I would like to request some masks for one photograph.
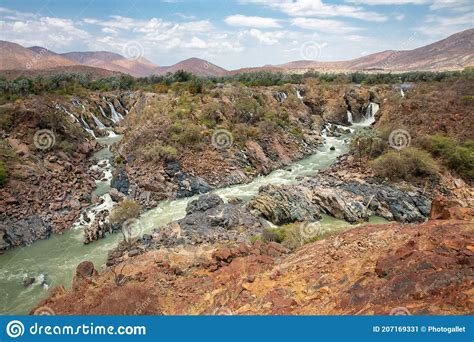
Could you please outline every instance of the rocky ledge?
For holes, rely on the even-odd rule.
[[[117,248],[110,252],[107,262],[109,266],[116,264],[149,250],[156,250],[162,248],[170,248],[180,246],[196,246],[208,244],[215,244],[236,243],[248,241],[252,235],[261,233],[268,224],[263,220],[255,217],[244,207],[238,204],[225,203],[220,197],[214,194],[208,194],[201,196],[187,205],[185,217],[157,229],[150,235],[146,235],[131,244],[122,242]]]
[[[315,178],[307,179],[296,185],[282,186],[269,185],[261,188],[258,196],[251,200],[248,206],[255,215],[259,215],[275,224],[283,224],[298,221],[314,221],[320,219],[323,213],[353,223],[365,221],[372,215],[380,216],[390,221],[407,222],[423,222],[430,214],[431,200],[418,188],[412,186],[403,189],[399,186],[386,183],[377,179],[344,181],[328,175],[319,175]]]
[[[407,224],[371,225],[355,228],[333,237],[303,246],[290,255],[277,243],[227,246],[202,252],[198,250],[169,249],[151,250],[100,274],[96,273],[90,265],[80,267],[72,290],[57,287],[49,298],[40,303],[39,307],[46,306],[58,314],[138,315],[145,314],[187,315],[192,314],[305,314],[348,314],[355,315],[388,314],[396,309],[413,314],[436,314],[455,315],[473,313],[474,222],[452,221],[431,221],[421,224]]]

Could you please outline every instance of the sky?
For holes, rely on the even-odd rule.
[[[277,64],[298,60],[338,61],[356,58],[372,53],[387,50],[406,50],[426,45],[460,31],[474,27],[474,0],[468,0],[225,0],[216,1],[155,0],[1,0],[0,5],[0,39],[18,43],[26,47],[41,46],[56,52],[85,51],[113,51],[130,58],[144,57],[162,67],[192,57],[202,58],[227,69]]]

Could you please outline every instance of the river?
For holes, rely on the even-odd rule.
[[[27,314],[40,300],[44,298],[52,287],[62,285],[69,287],[74,276],[76,265],[85,260],[91,260],[97,268],[104,267],[108,251],[114,248],[122,237],[121,234],[109,235],[105,238],[87,245],[83,244],[83,225],[79,221],[73,228],[60,235],[52,235],[49,239],[37,241],[30,246],[21,247],[10,250],[0,257],[0,314]],[[339,156],[348,151],[347,136],[342,138],[326,137],[326,142],[317,153],[292,164],[289,168],[276,170],[268,175],[259,177],[247,184],[235,185],[213,191],[225,199],[236,197],[246,200],[257,194],[260,186],[267,184],[288,184],[295,183],[298,177],[315,175],[319,170],[327,167]],[[150,233],[153,229],[175,220],[184,217],[186,204],[194,198],[188,198],[169,201],[163,201],[157,207],[142,214],[140,221],[141,233]],[[110,185],[110,178],[111,166],[103,161],[111,158],[112,154],[109,149],[105,148],[96,154],[96,158],[100,160],[102,167],[106,169],[107,181],[97,183],[96,194],[103,197],[105,201],[100,207],[91,208],[89,212],[111,207],[113,204],[107,192]],[[325,217],[321,223],[329,229],[342,229],[350,227],[347,222],[328,217]],[[109,145],[119,140],[120,135],[96,139],[101,142]],[[23,287],[22,282],[26,276],[34,277],[38,280],[29,287]],[[335,150],[330,150],[331,146],[335,146]],[[372,222],[383,222],[376,219]]]

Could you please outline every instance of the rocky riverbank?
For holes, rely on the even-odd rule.
[[[154,250],[136,257],[131,261],[97,275],[92,264],[83,263],[78,268],[72,291],[57,287],[49,298],[40,303],[36,309],[47,308],[58,314],[142,315],[149,314],[182,315],[205,314],[301,314],[305,315],[324,314],[350,314],[354,315],[389,314],[395,310],[403,310],[411,314],[440,315],[468,314],[473,311],[472,284],[474,224],[464,221],[431,221],[427,223],[412,225],[397,224],[383,225],[370,225],[353,229],[339,235],[306,245],[290,255],[280,244],[268,243],[243,244],[220,248],[214,245],[211,249],[166,249]]]
[[[126,110],[123,106],[131,106],[125,99],[134,100],[130,94],[119,96],[107,94],[99,95],[95,94],[85,98],[61,96],[42,97],[34,96],[21,102],[7,104],[0,107],[2,126],[0,130],[0,151],[2,167],[6,168],[7,179],[0,188],[0,252],[16,246],[31,244],[34,240],[47,238],[54,233],[60,233],[72,227],[79,218],[84,209],[101,201],[93,192],[97,182],[104,178],[104,174],[99,168],[90,168],[98,161],[93,158],[93,153],[103,148],[94,138],[110,134],[111,127],[115,125],[125,116]],[[116,111],[115,107],[120,108],[121,114]]]
[[[370,216],[379,216],[391,221],[405,222],[409,223],[416,222],[423,222],[429,215],[431,202],[422,190],[413,186],[403,189],[395,185],[374,179],[367,181],[344,181],[330,176],[322,175],[314,178],[305,180],[296,185],[284,186],[276,186],[270,185],[260,189],[258,196],[251,200],[248,206],[255,214],[264,218],[277,225],[299,221],[315,221],[320,219],[323,213],[353,223],[367,221]]]

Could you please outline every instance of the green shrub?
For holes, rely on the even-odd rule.
[[[119,165],[123,163],[125,159],[122,155],[117,155],[114,159],[114,161],[115,165]]]
[[[360,157],[365,156],[372,158],[381,155],[385,149],[385,145],[382,137],[375,130],[369,129],[360,129],[362,130],[357,130],[352,139],[350,145],[351,149]]]
[[[258,101],[254,98],[242,98],[237,100],[234,107],[237,115],[236,121],[243,123],[253,123],[259,121],[263,114],[263,108]]]
[[[110,214],[110,222],[113,224],[121,224],[129,219],[136,218],[140,215],[140,205],[135,201],[131,199],[126,199],[121,202],[114,208]]]
[[[453,153],[446,158],[443,163],[448,167],[453,170],[457,173],[462,177],[468,180],[474,180],[474,145],[471,140],[471,143],[456,147]]]
[[[370,165],[378,176],[386,177],[390,179],[399,179],[410,180],[414,178],[420,178],[432,175],[438,171],[438,167],[436,163],[432,158],[430,154],[422,150],[415,148],[405,148],[399,152],[393,151],[389,151],[371,162]]]
[[[438,135],[431,135],[433,136],[428,136],[423,139],[421,143],[422,147],[423,147],[427,150],[432,153],[432,155],[436,157],[440,157],[444,159],[454,152],[457,144],[455,140],[449,137]]]
[[[198,125],[188,122],[183,122],[179,123],[177,122],[171,126],[173,132],[170,138],[174,141],[179,143],[183,145],[188,145],[196,143],[201,140],[201,129]]]
[[[12,126],[13,124],[12,113],[7,110],[3,108],[1,108],[0,111],[0,128],[4,129],[5,130],[9,130]]]
[[[474,140],[469,140],[460,145],[452,138],[439,135],[426,136],[421,142],[421,145],[427,150],[432,153],[432,155],[441,159],[443,165],[451,170],[455,171],[460,176],[469,180],[474,180]]]
[[[172,146],[168,145],[164,145],[160,142],[159,141],[155,143],[145,152],[145,158],[152,161],[156,162],[160,160],[171,161],[175,160],[177,158],[178,154],[178,153],[177,149]]]
[[[200,116],[199,117],[199,122],[204,125],[205,125],[210,128],[214,128],[217,124],[221,122],[221,113],[222,109],[219,103],[215,102],[211,102],[213,103],[206,104],[203,109]]]
[[[0,162],[0,185],[4,185],[7,182],[8,178],[8,174],[7,169],[4,163]]]

